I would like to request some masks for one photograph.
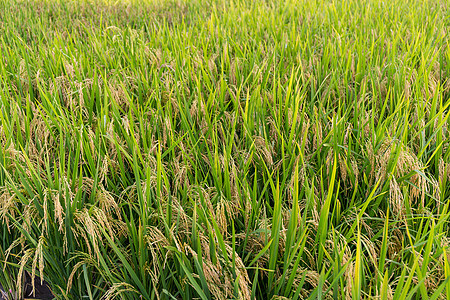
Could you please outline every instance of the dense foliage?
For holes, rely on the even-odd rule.
[[[10,299],[22,299],[25,277],[33,278],[33,285],[45,279],[57,299],[363,299],[450,299],[449,199],[450,195],[449,119],[450,91],[450,9],[444,0],[348,0],[191,1],[187,0],[92,1],[84,0],[0,0],[0,262],[0,282]]]

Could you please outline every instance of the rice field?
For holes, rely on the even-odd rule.
[[[450,299],[450,156],[449,116],[450,112],[450,7],[445,0],[227,0],[0,0],[0,265],[1,297],[10,300],[38,297],[41,284],[48,286],[55,300],[155,299]]]

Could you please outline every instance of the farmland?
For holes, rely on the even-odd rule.
[[[444,0],[347,0],[255,0],[193,0],[0,0],[0,255],[2,296],[7,300],[22,299],[42,283],[48,286],[56,299],[390,299],[450,299],[450,153],[449,110],[450,100],[450,9]]]

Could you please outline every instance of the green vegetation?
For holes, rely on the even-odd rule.
[[[187,1],[179,0],[100,1],[76,0],[0,0],[0,262],[0,282],[11,299],[22,299],[24,276],[46,281],[58,299],[450,299],[450,211],[450,134],[448,124],[450,112],[450,9],[445,0],[348,0]]]

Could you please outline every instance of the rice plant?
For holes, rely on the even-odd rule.
[[[450,230],[449,226],[450,170],[450,44],[450,9],[446,1],[396,0],[389,1],[371,0],[206,0],[0,0],[0,228],[1,296],[10,300],[33,296],[40,284],[48,285],[55,299],[402,299],[450,299]]]

